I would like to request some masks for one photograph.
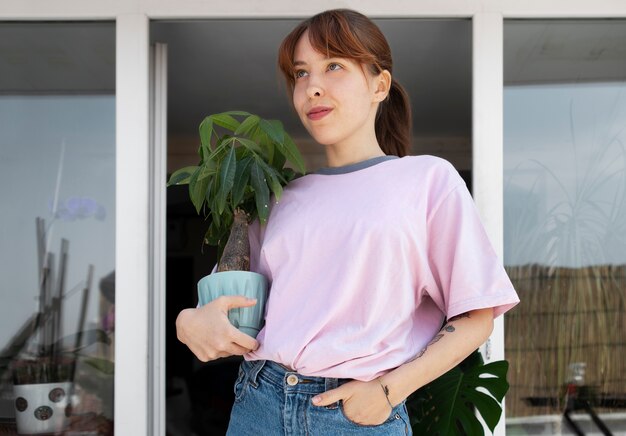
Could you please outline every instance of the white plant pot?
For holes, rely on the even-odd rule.
[[[22,435],[49,433],[61,433],[68,425],[67,415],[69,415],[70,397],[73,387],[71,382],[14,385],[17,432]]]

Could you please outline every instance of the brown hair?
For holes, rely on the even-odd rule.
[[[391,51],[386,39],[378,27],[366,16],[355,11],[346,9],[336,9],[320,13],[302,22],[285,37],[279,49],[278,65],[286,80],[289,90],[293,92],[295,83],[293,59],[296,45],[302,35],[308,30],[308,38],[313,48],[321,53],[326,53],[327,57],[340,57],[352,59],[368,66],[371,72],[376,76],[386,69],[392,74],[392,62]],[[407,155],[411,146],[411,114],[409,100],[404,88],[393,77],[388,97],[379,104],[375,127],[376,136],[383,152],[401,157]]]

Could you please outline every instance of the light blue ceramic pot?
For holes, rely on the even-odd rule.
[[[229,310],[228,317],[231,323],[241,331],[255,338],[262,327],[264,322],[265,306],[267,298],[268,285],[267,280],[262,274],[245,271],[228,271],[224,272],[217,272],[204,277],[198,282],[198,293],[200,305],[204,305],[221,296],[244,296],[257,299],[257,304],[251,307],[237,308]]]

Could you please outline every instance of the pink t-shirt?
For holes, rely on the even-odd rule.
[[[269,221],[261,227],[257,219],[250,226],[251,270],[265,275],[270,285],[265,327],[258,333],[259,349],[244,356],[246,360],[268,359],[292,367],[303,375],[371,380],[412,359],[439,331],[444,319],[475,309],[494,307],[495,318],[520,301],[483,228],[472,198],[459,174],[448,161],[434,156],[424,155],[379,160],[368,166],[341,173],[326,174],[312,173],[294,180],[286,187],[278,204],[272,199]]]

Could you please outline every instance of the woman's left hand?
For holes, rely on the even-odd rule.
[[[367,382],[354,380],[344,384],[336,388],[317,395],[312,399],[312,403],[317,406],[328,406],[342,399],[343,411],[347,418],[356,423],[362,425],[379,425],[385,422],[390,415],[392,409],[387,400],[386,396],[378,379]]]

